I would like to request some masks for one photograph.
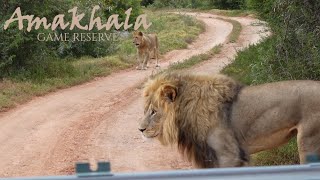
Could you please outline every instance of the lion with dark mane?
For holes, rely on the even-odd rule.
[[[287,142],[293,137],[297,135],[301,163],[305,162],[305,155],[309,153],[320,153],[320,83],[313,81],[286,81],[255,86],[243,86],[227,76],[219,75],[192,75],[173,73],[163,73],[149,80],[144,86],[145,108],[144,112],[145,118],[141,123],[139,129],[145,137],[150,138],[157,137],[163,145],[177,144],[180,151],[184,155],[198,167],[202,168],[243,166],[248,164],[250,154],[279,146]]]

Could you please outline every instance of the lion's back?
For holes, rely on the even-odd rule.
[[[146,45],[146,49],[147,48],[151,50],[155,48],[158,48],[158,39],[156,34],[148,34],[144,37],[145,39]]]
[[[320,112],[320,82],[314,81],[279,81],[281,82],[268,83],[255,86],[249,86],[245,87],[241,90],[233,104],[231,119],[236,129],[241,129],[246,137],[254,136],[254,134],[258,132],[263,134],[264,131],[266,135],[271,132],[268,131],[278,131],[277,127],[290,126],[297,124],[308,115],[312,114],[316,111]]]

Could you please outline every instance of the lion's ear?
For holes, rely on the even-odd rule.
[[[177,94],[177,90],[176,87],[169,85],[164,85],[160,93],[161,97],[162,98],[170,102],[174,102],[176,98]]]
[[[143,36],[143,34],[140,30],[138,33],[139,36]]]

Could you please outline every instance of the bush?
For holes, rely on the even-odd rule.
[[[210,9],[216,8],[223,9],[239,9],[243,7],[244,5],[244,1],[246,0],[154,0],[153,6],[157,8],[191,8]]]
[[[78,58],[82,56],[90,56],[96,58],[101,57],[112,54],[116,51],[117,42],[110,41],[106,40],[107,41],[80,41],[58,42],[56,50],[59,56],[59,58],[74,57]],[[87,14],[81,21],[82,24],[89,24],[90,20],[90,15],[92,11],[93,6],[100,3],[95,3],[91,4],[91,6],[86,3],[76,4],[77,8],[78,6],[78,11]],[[101,5],[100,9],[96,13],[95,17],[101,17],[101,22],[107,22],[107,18],[110,16],[104,10],[107,6]],[[76,33],[88,33],[88,31],[81,30],[77,29],[69,30],[68,28],[62,31],[60,30],[56,31],[59,33],[67,33],[71,34]],[[111,33],[115,31],[113,30],[109,31],[111,32],[100,31],[95,28],[90,31],[90,33]],[[125,10],[122,12],[122,16]],[[119,13],[121,12],[116,12]]]
[[[239,9],[243,7],[245,1],[243,0],[209,0],[209,5],[211,5],[213,7],[220,9]]]
[[[154,0],[142,0],[141,3],[141,5],[147,7],[149,5],[153,4],[154,2]]]
[[[153,6],[157,8],[202,8],[207,7],[208,3],[208,0],[200,1],[202,0],[155,0]]]
[[[231,65],[227,70],[242,73],[246,83],[250,84],[252,83],[257,84],[267,82],[283,80],[305,79],[320,80],[320,29],[319,27],[320,19],[318,14],[318,10],[320,7],[320,2],[316,1],[308,1],[290,0],[276,1],[262,13],[261,6],[262,8],[274,1],[264,1],[267,5],[254,6],[255,0],[250,0],[251,6],[258,8],[257,11],[260,11],[263,17],[267,20],[273,31],[273,36],[263,43],[251,47],[246,51],[239,53],[234,65]]]
[[[135,19],[142,13],[141,5],[140,7],[141,0],[104,0],[102,6],[103,9],[107,9],[107,7],[112,7],[112,10],[106,10],[104,11],[106,16],[108,17],[113,14],[119,14],[119,18],[118,18],[120,22],[124,22],[126,17],[125,12],[127,10],[130,8],[132,8],[131,15],[129,21],[129,23],[135,23]]]
[[[0,24],[0,73],[0,78],[6,75],[12,74],[14,70],[19,69],[27,69],[27,67],[32,65],[41,63],[46,60],[46,57],[56,57],[57,53],[53,50],[50,49],[56,49],[56,44],[52,43],[44,42],[39,42],[35,36],[39,33],[48,33],[49,31],[44,29],[34,30],[30,32],[20,31],[17,27],[17,23],[11,24],[7,30],[3,29],[5,21],[10,18],[16,7],[21,7],[22,14],[33,14],[36,16],[42,17],[43,16],[48,17],[48,21],[52,20],[55,15],[67,10],[66,8],[70,3],[70,1],[64,1],[60,0],[58,1],[49,0],[44,3],[39,1],[33,0],[31,2],[28,0],[22,0],[20,1],[2,1],[1,5],[2,9],[0,12],[1,19]]]
[[[270,37],[262,42],[256,45],[250,45],[249,48],[244,51],[238,52],[235,61],[224,68],[222,72],[229,75],[245,84],[249,85],[262,84],[262,83],[275,81],[273,78],[272,67],[268,64],[270,56],[275,53],[274,44],[276,41],[275,37]]]
[[[273,12],[274,4],[276,0],[245,0],[244,7],[251,10],[255,10],[262,18],[267,19],[272,19],[274,15],[272,14]]]
[[[318,1],[283,0],[275,3],[274,10],[274,16],[279,17],[273,21],[269,20],[273,29],[276,34],[277,40],[275,50],[274,58],[270,60],[270,64],[273,65],[274,74],[282,79],[309,79],[320,80],[320,26],[319,28],[320,20],[319,14],[320,2]]]
[[[268,78],[265,79],[268,81],[272,81],[292,79],[307,79],[320,80],[320,30],[319,26],[320,22],[319,14],[320,2],[318,1],[282,0],[284,1],[277,1],[272,5],[273,11],[266,10],[264,15],[272,28],[274,35],[273,39],[274,39],[273,45],[261,52],[260,56],[264,58],[260,65],[256,64],[255,66],[257,72],[265,72],[263,76]],[[268,5],[271,1],[267,1]]]

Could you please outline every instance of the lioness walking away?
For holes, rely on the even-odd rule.
[[[154,67],[160,67],[159,64],[158,59],[159,43],[156,34],[144,34],[141,32],[135,31],[133,34],[133,42],[136,47],[137,47],[138,53],[138,63],[139,63],[136,69],[141,70],[146,70],[147,68],[147,64],[150,58],[150,54],[151,52],[151,57],[156,59],[156,66]]]

